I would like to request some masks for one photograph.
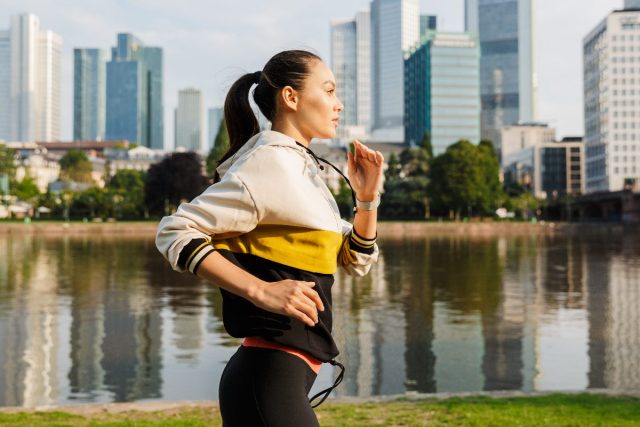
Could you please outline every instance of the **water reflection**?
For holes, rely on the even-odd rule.
[[[640,389],[640,261],[636,235],[612,236],[477,238],[385,238],[380,241],[382,256],[368,277],[355,279],[339,272],[334,288],[335,336],[347,369],[345,380],[336,395],[364,396],[407,392],[581,389],[589,388]],[[222,326],[222,306],[219,291],[195,277],[173,273],[156,251],[151,238],[68,237],[14,236],[0,236],[0,405],[34,406],[74,402],[130,401],[140,399],[216,399],[220,372],[240,341],[227,336]],[[332,371],[324,367],[316,388],[331,383]]]

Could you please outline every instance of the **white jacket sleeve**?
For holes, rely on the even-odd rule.
[[[343,239],[342,246],[338,255],[338,263],[349,275],[356,276],[363,276],[368,273],[373,263],[377,262],[379,254],[378,246],[375,242],[376,239],[366,239],[356,233],[352,224],[342,219],[342,229]]]
[[[246,233],[255,228],[261,217],[261,213],[248,189],[242,180],[232,172],[228,171],[219,182],[208,187],[203,193],[187,203],[182,203],[174,214],[163,217],[159,224],[155,242],[158,249],[176,271],[183,271],[188,270],[195,273],[196,269],[205,257],[215,250],[210,244],[212,235],[227,233]]]

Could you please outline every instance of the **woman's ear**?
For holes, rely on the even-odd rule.
[[[297,112],[299,98],[297,91],[290,86],[285,86],[280,92],[280,97],[284,107]]]

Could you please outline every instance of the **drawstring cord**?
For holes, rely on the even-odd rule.
[[[296,143],[307,151],[314,159],[318,165],[318,166],[323,172],[325,168],[320,164],[320,160],[321,161],[332,167],[332,168],[342,176],[348,185],[351,191],[354,213],[356,210],[356,198],[355,193],[349,179],[334,165],[325,159],[319,157],[310,149],[304,145],[296,141]]]
[[[319,392],[309,399],[312,408],[316,408],[326,400],[331,392],[342,382],[344,375],[345,370],[344,366],[340,363],[334,360],[330,360],[329,363],[332,365],[339,367],[341,371],[338,375],[333,385],[324,390]],[[316,404],[312,404],[315,399],[323,395],[324,395],[320,401]]]
[[[344,377],[345,370],[345,366],[335,360],[330,360],[328,363],[339,368],[340,372],[337,377],[333,385],[317,393],[309,399],[309,401],[313,409],[322,404],[329,396],[332,391],[341,383]],[[320,160],[330,166],[342,176],[350,188],[355,212],[356,200],[355,191],[354,191],[349,179],[334,165],[325,159],[319,157],[310,149],[304,145],[296,141],[296,143],[307,151],[314,159],[318,165],[319,169],[324,171],[324,166],[320,165]],[[318,403],[313,404],[313,401],[322,396],[322,397]]]

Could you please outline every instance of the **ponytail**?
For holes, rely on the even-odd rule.
[[[230,148],[218,161],[218,165],[231,157],[241,148],[246,141],[259,132],[259,124],[249,102],[249,91],[255,80],[254,73],[250,73],[242,76],[231,87],[226,97],[224,107],[224,118],[227,131],[229,136]],[[216,170],[214,177],[214,182],[219,181],[220,177]]]

